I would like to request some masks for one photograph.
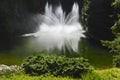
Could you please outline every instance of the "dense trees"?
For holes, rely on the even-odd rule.
[[[114,23],[114,21],[113,17],[110,16],[114,13],[112,12],[114,12],[112,6],[111,8],[111,4],[113,0],[84,0],[85,3],[82,10],[82,17],[85,28],[86,26],[88,31],[88,36],[93,39],[97,40],[106,39],[112,39],[113,36],[110,28]]]
[[[112,27],[113,28],[111,28],[113,33],[115,36],[114,40],[110,41],[102,41],[104,46],[106,46],[111,49],[109,50],[116,55],[113,57],[115,57],[113,61],[114,61],[114,65],[117,67],[120,67],[120,0],[116,0],[112,3],[112,7],[113,7],[115,11],[113,16],[116,17],[117,16],[115,23]]]

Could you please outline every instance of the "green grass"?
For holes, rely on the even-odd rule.
[[[120,69],[116,68],[112,68],[110,69],[100,70],[96,70],[91,73],[84,74],[82,77],[82,80],[120,80]]]
[[[7,77],[0,78],[0,80],[120,80],[120,68],[113,68],[109,69],[97,70],[95,70],[92,72],[85,74],[82,75],[82,78],[78,78],[76,79],[77,78],[67,77],[55,77],[51,75],[47,76],[42,75],[40,76],[30,76],[26,74],[23,73],[12,76],[7,78]]]
[[[19,75],[15,75],[11,77],[8,78],[4,77],[0,79],[3,80],[76,80],[74,78],[66,77],[56,77],[49,75],[51,76],[42,76],[44,75],[38,76],[30,76],[25,74],[21,74]]]
[[[13,56],[8,56],[2,55],[2,57],[0,57],[0,64],[12,65],[16,64],[14,65],[20,65],[22,62],[24,58],[25,57]],[[0,56],[1,56],[1,55],[0,54]]]

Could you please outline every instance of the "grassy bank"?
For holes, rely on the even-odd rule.
[[[82,80],[120,80],[120,68],[112,68],[110,69],[96,70],[95,70],[91,73],[84,74],[82,77]]]
[[[1,78],[0,80],[120,80],[120,69],[116,68],[111,68],[111,69],[97,70],[95,70],[91,73],[84,74],[82,77],[82,79],[79,78],[75,79],[77,78],[65,77],[55,77],[50,75],[48,76],[42,76],[44,75],[38,76],[30,76],[26,74],[22,73],[22,74],[15,75],[8,78],[6,77]]]
[[[51,75],[47,76],[46,77],[42,75],[40,76],[31,76],[24,74],[18,74],[20,75],[15,75],[9,78],[4,77],[0,79],[1,80],[76,80],[74,78],[66,77],[55,77]]]

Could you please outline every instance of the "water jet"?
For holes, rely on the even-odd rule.
[[[45,12],[42,16],[40,13],[40,18],[42,18],[42,20],[43,20],[39,26],[38,30],[34,33],[31,33],[22,35],[22,36],[27,37],[27,36],[31,36],[36,37],[31,41],[37,43],[40,47],[41,48],[48,51],[56,48],[59,50],[61,50],[65,48],[66,46],[68,49],[72,49],[75,52],[79,51],[78,50],[78,45],[81,38],[81,37],[85,37],[84,32],[85,32],[82,27],[82,26],[79,21],[79,7],[77,3],[74,3],[72,9],[70,13],[66,15],[61,6],[60,4],[57,8],[56,8],[53,10],[52,6],[47,3],[45,7]]]

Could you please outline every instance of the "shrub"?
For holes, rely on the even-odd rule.
[[[110,52],[114,53],[115,57],[114,55],[113,63],[115,67],[120,67],[120,0],[114,0],[112,4],[111,4],[114,9],[114,11],[115,11],[113,16],[115,17],[115,22],[113,26],[111,27],[112,31],[112,33],[113,33],[115,37],[112,41],[109,41],[105,40],[107,41],[102,41],[103,45],[103,46],[107,46],[110,50]]]
[[[45,55],[41,54],[43,55],[31,56],[26,59],[25,60],[23,64],[23,67],[26,73],[32,75],[36,75],[47,74],[51,74],[55,76],[67,76],[80,77],[82,73],[89,72],[87,71],[92,71],[93,67],[89,65],[91,64],[88,63],[88,60],[81,57],[82,58],[68,58],[64,56],[50,55]]]
[[[107,46],[110,50],[111,53],[114,53],[113,65],[116,67],[119,67],[120,69],[120,37],[115,38],[113,41],[102,41],[103,45],[103,46]]]
[[[114,66],[120,68],[120,55],[116,55],[113,61]]]

